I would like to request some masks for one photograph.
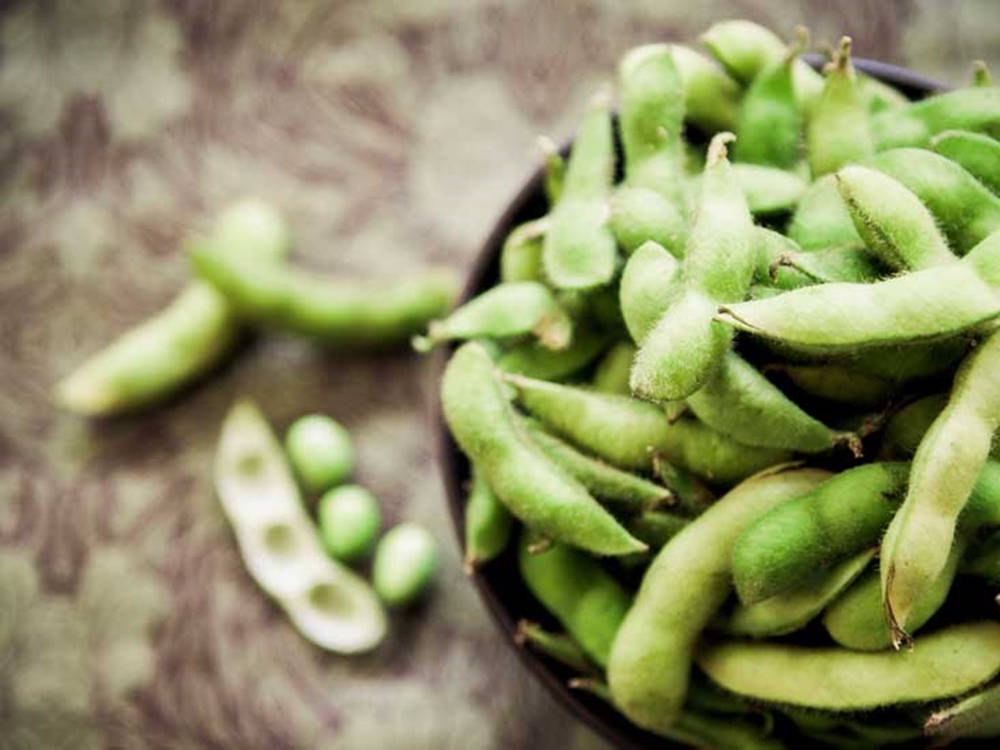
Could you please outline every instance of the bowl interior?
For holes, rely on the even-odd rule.
[[[523,663],[565,707],[614,745],[625,748],[676,747],[674,743],[638,729],[617,712],[595,697],[568,687],[567,680],[575,675],[568,670],[515,643],[516,622],[520,619],[529,619],[557,629],[558,625],[533,597],[520,579],[516,558],[516,545],[511,544],[501,556],[473,573],[471,577],[482,600],[507,641],[518,653]],[[463,302],[498,283],[500,250],[510,230],[519,224],[544,215],[548,208],[543,189],[543,173],[540,168],[525,184],[498,220],[480,252],[461,297]],[[464,546],[463,532],[465,496],[470,474],[468,462],[450,436],[437,402],[434,416],[439,446],[439,459],[451,516],[460,546]],[[896,87],[908,97],[916,99],[949,88],[943,83],[923,76],[908,69],[876,61],[855,58],[854,63],[857,69]],[[803,58],[817,70],[823,63],[820,55],[807,55]]]

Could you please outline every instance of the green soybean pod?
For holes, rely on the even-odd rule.
[[[432,270],[390,285],[338,279],[298,270],[290,266],[234,257],[230,254],[212,252],[210,247],[196,244],[189,253],[196,273],[218,289],[241,318],[248,321],[309,336],[330,344],[377,346],[405,341],[452,305],[456,291],[456,278],[450,270]]]
[[[666,544],[692,521],[691,519],[662,510],[651,509],[642,512],[626,519],[625,524],[631,533],[649,546],[650,550],[654,554]]]
[[[856,371],[848,366],[830,363],[816,365],[775,363],[766,367],[767,372],[778,372],[788,380],[795,389],[813,397],[836,403],[866,408],[871,408],[886,404],[896,389],[896,383],[885,378]]]
[[[700,39],[731,75],[743,84],[749,84],[766,69],[781,61],[787,53],[787,46],[777,34],[758,24],[745,20],[727,20],[716,23],[701,35]],[[804,113],[809,111],[821,95],[824,83],[821,76],[802,60],[795,60],[792,71],[794,92],[799,109]]]
[[[921,269],[955,262],[957,258],[951,251],[933,216],[916,195],[900,183],[884,173],[863,166],[848,166],[837,172],[835,177],[840,194],[848,208],[856,229],[867,247],[883,264],[895,271]]]
[[[866,161],[865,165],[885,173],[906,187],[928,208],[955,252],[963,255],[993,232],[1000,228],[1000,197],[993,194],[971,174],[961,166],[940,155],[926,149],[901,148],[885,151]]]
[[[671,44],[671,52],[682,82],[684,93],[685,119],[705,133],[710,134],[734,129],[738,121],[742,91],[740,85],[710,59],[686,46]]]
[[[512,230],[505,240],[500,252],[500,279],[502,283],[532,281],[541,281],[542,275],[541,258],[545,232],[548,226],[548,217],[543,217],[519,225]]]
[[[575,328],[571,343],[563,349],[553,349],[534,339],[519,343],[500,354],[496,361],[497,367],[503,371],[546,380],[561,380],[577,373],[591,363],[606,349],[611,337],[608,333],[596,330],[591,326],[580,325]]]
[[[420,525],[408,521],[393,527],[379,542],[375,551],[372,570],[373,588],[386,605],[397,607],[407,605],[420,597],[431,583],[439,565],[437,543],[432,535]]]
[[[803,627],[820,613],[858,578],[874,557],[875,549],[870,549],[848,558],[826,571],[817,572],[801,586],[791,591],[771,597],[750,605],[738,605],[725,621],[723,628],[726,634],[762,638],[788,634]]]
[[[608,221],[616,240],[627,256],[647,241],[659,243],[677,257],[682,257],[687,232],[686,219],[677,206],[656,190],[622,184],[612,193],[608,205]]]
[[[834,177],[829,174],[818,179],[806,189],[800,199],[787,228],[788,237],[795,242],[804,250],[812,250],[841,245],[863,245],[846,206],[840,196]]]
[[[542,136],[536,140],[543,159],[544,179],[543,184],[546,197],[551,207],[557,203],[561,195],[566,173],[566,163],[556,144],[548,137]]]
[[[863,245],[840,245],[818,250],[783,253],[771,265],[770,270],[773,284],[786,289],[819,283],[847,282],[870,283],[886,276],[887,272],[884,266]],[[799,272],[790,279],[782,273],[786,269]]]
[[[960,165],[995,194],[1000,195],[1000,140],[980,133],[950,130],[936,135],[931,141],[931,147],[936,152]]]
[[[792,211],[808,187],[808,183],[799,175],[792,171],[758,164],[736,162],[731,165],[733,175],[743,190],[750,212],[755,216],[768,217]],[[697,196],[700,186],[700,178],[696,176],[688,182],[688,191],[691,196]]]
[[[843,362],[859,372],[899,382],[929,378],[953,370],[969,349],[971,342],[967,336],[961,335],[931,342],[906,345],[892,345],[884,347],[868,347],[847,355]]]
[[[528,550],[539,537],[526,529],[521,535],[518,558],[520,573],[529,590],[566,629],[589,657],[602,667],[606,665],[614,636],[631,603],[632,596],[592,557],[567,545],[556,543],[541,553]]]
[[[957,625],[920,638],[912,651],[856,652],[839,648],[811,648],[761,642],[725,641],[706,645],[697,654],[697,664],[714,681],[726,690],[758,700],[837,711],[855,711],[905,703],[928,702],[962,694],[988,681],[1000,671],[1000,623],[984,621]]]
[[[610,193],[615,159],[610,111],[607,96],[602,94],[592,100],[573,145],[559,201],[552,208],[542,254],[543,271],[549,282],[558,289],[589,289],[609,283],[615,271],[616,243],[608,225],[605,204]]]
[[[871,463],[849,469],[833,477],[808,494],[787,503],[758,518],[732,545],[732,573],[734,585],[741,602],[749,605],[795,589],[813,574],[877,544],[882,531],[901,501],[906,487],[909,465],[904,463]]]
[[[687,397],[687,403],[692,412],[705,424],[745,444],[811,453],[818,453],[828,450],[849,436],[834,431],[801,409],[755,368],[733,352],[727,352],[720,366],[701,389]]]
[[[335,559],[346,562],[355,561],[366,555],[375,545],[381,520],[378,502],[370,491],[358,485],[346,485],[331,489],[323,495],[318,504],[318,518],[321,537],[327,550]]]
[[[553,633],[546,630],[537,623],[522,619],[518,621],[514,639],[519,646],[527,646],[550,659],[560,663],[569,668],[579,675],[596,675],[597,671],[593,662],[570,635],[563,633]]]
[[[680,418],[673,421],[657,406],[634,398],[597,392],[515,376],[507,376],[507,380],[515,389],[518,402],[554,432],[591,453],[621,467],[643,471],[651,469],[655,453],[661,455],[664,459],[717,485],[733,484],[762,469],[788,460],[791,454],[784,450],[746,446],[711,429],[694,419]]]
[[[858,86],[863,100],[869,113],[873,115],[880,112],[904,107],[911,102],[905,95],[891,85],[871,76],[858,74]]]
[[[513,519],[510,513],[493,491],[481,470],[473,463],[471,484],[465,505],[463,526],[465,547],[464,564],[466,572],[470,573],[479,566],[493,559],[502,552],[508,543],[511,532]]]
[[[993,685],[965,698],[957,703],[935,712],[927,720],[924,726],[924,733],[930,736],[947,740],[962,738],[994,738],[1000,734],[1000,685]]]
[[[598,363],[591,381],[593,387],[596,391],[625,395],[629,395],[629,376],[632,362],[636,352],[635,346],[629,342],[619,341],[609,349]]]
[[[957,372],[948,403],[922,439],[914,457],[906,499],[891,523],[883,540],[880,564],[883,598],[895,646],[906,639],[912,612],[917,602],[945,569],[954,540],[959,516],[966,505],[989,455],[993,435],[1000,426],[1000,389],[994,376],[1000,366],[1000,334],[993,333],[967,357]]]
[[[906,106],[877,114],[871,120],[872,134],[878,151],[901,146],[925,146],[936,133],[958,129],[997,135],[1000,130],[1000,87],[981,87],[962,89],[929,97]]]
[[[457,443],[471,460],[480,467],[493,490],[514,516],[555,541],[562,541],[602,555],[626,554],[645,550],[645,545],[632,537],[587,491],[579,482],[549,459],[522,434],[489,355],[479,344],[467,343],[454,353],[445,370],[441,386],[441,400],[444,417]]]
[[[828,608],[823,618],[825,628],[835,642],[852,650],[875,651],[891,648],[892,636],[881,598],[881,585],[878,570],[873,570],[858,581]],[[947,598],[966,547],[964,540],[960,540],[952,546],[946,566],[915,603],[909,622],[910,631],[917,632],[941,607]]]
[[[298,478],[309,491],[320,492],[345,481],[353,471],[356,462],[354,446],[349,432],[340,423],[328,416],[320,414],[312,414],[298,418],[289,428],[285,437],[286,452]]]
[[[912,457],[928,429],[946,405],[948,400],[947,394],[933,394],[912,401],[899,410],[889,418],[883,431],[878,455],[881,460],[908,460]]]
[[[542,345],[552,349],[562,349],[569,345],[572,338],[572,321],[550,290],[538,281],[502,283],[487,290],[453,311],[446,318],[430,321],[426,335],[413,338],[413,345],[418,351],[425,352],[449,340],[467,340],[477,338],[511,338],[530,334],[535,336]]]
[[[808,469],[765,472],[752,478],[731,491],[664,546],[646,572],[636,598],[615,637],[607,667],[608,681],[614,703],[634,724],[658,733],[668,732],[680,716],[687,694],[693,652],[700,635],[730,594],[728,549],[746,526],[763,513],[790,498],[806,493],[828,476],[826,472]]]
[[[680,263],[665,248],[651,241],[644,244],[630,256],[623,269],[619,287],[620,306],[625,325],[634,342],[641,344],[648,333],[654,326],[680,287]]]
[[[1000,298],[996,292],[1000,281],[1000,234],[999,230],[982,242],[958,263],[913,272],[871,284],[837,283],[801,288],[770,298],[720,306],[716,319],[740,330],[821,352],[851,351],[861,347],[945,339],[1000,316]],[[954,289],[961,289],[963,294],[955,295]]]
[[[810,169],[814,178],[839,170],[849,163],[859,161],[873,153],[874,149],[868,123],[869,118],[859,82],[851,62],[851,37],[844,36],[830,63],[824,68],[825,76],[823,91],[815,105],[809,113],[806,130],[807,152]]]
[[[731,332],[713,322],[711,311],[719,302],[743,299],[748,291],[756,265],[756,248],[752,232],[753,224],[742,191],[734,180],[726,154],[726,144],[733,139],[730,133],[714,136],[710,145],[694,222],[689,237],[682,268],[682,291],[643,340],[633,366],[630,383],[633,392],[645,398],[666,401],[684,399],[704,384],[719,365],[730,345]]]
[[[674,503],[675,499],[669,490],[644,478],[617,468],[582,453],[560,439],[547,433],[537,424],[525,419],[524,425],[530,440],[542,450],[550,459],[570,473],[574,477],[596,497],[618,507],[624,511],[636,512]]]
[[[799,38],[786,52],[782,59],[763,69],[754,79],[747,90],[742,103],[739,122],[736,132],[738,137],[734,151],[735,160],[769,165],[785,169],[791,168],[799,161],[803,122],[803,117],[795,98],[793,76],[793,66],[805,45],[805,37],[800,34]]]

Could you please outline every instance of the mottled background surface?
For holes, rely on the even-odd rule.
[[[432,373],[408,353],[370,357],[323,353],[297,340],[263,337],[217,377],[150,415],[95,426],[55,411],[48,400],[53,382],[123,329],[164,305],[183,283],[187,269],[177,244],[224,202],[249,192],[274,200],[290,216],[303,262],[346,273],[391,276],[433,260],[467,268],[491,222],[534,166],[534,135],[568,136],[593,86],[609,78],[620,52],[641,41],[689,39],[722,16],[748,16],[788,33],[796,22],[807,22],[819,43],[850,32],[858,54],[902,63],[953,82],[963,81],[972,58],[983,57],[1000,73],[1000,5],[994,0],[804,0],[513,2],[258,0],[52,0],[0,3],[0,575],[0,748],[603,747],[535,685],[497,634],[462,573],[437,476],[425,414]],[[323,654],[302,641],[245,576],[210,488],[210,459],[221,416],[237,394],[253,394],[280,429],[305,411],[325,411],[348,423],[360,445],[360,479],[383,499],[389,520],[413,518],[432,527],[446,551],[438,589],[423,610],[394,618],[390,640],[373,656],[345,659]]]

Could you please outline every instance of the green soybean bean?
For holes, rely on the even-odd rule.
[[[591,382],[594,389],[601,392],[629,395],[629,376],[632,362],[636,352],[635,346],[629,342],[619,341],[609,349],[598,363]]]
[[[481,470],[473,463],[471,484],[464,510],[464,521],[463,525],[465,548],[464,564],[466,572],[470,573],[477,567],[493,559],[502,552],[508,543],[511,532],[513,519],[510,513],[493,491]]]
[[[451,306],[457,286],[454,273],[444,270],[424,272],[416,277],[390,285],[365,283],[321,276],[281,264],[236,257],[232,254],[211,252],[211,246],[195,245],[190,253],[195,272],[216,287],[244,320],[311,336],[327,343],[351,345],[383,345],[406,340]]]
[[[285,448],[296,474],[307,489],[313,492],[319,492],[344,482],[353,471],[355,464],[355,451],[350,434],[341,424],[326,415],[313,414],[300,417],[290,426],[285,436]]]
[[[761,514],[787,499],[807,492],[827,476],[826,472],[805,469],[764,473],[752,478],[727,494],[665,545],[647,570],[633,605],[615,637],[607,670],[609,686],[616,706],[634,723],[646,729],[661,733],[669,731],[680,715],[686,696],[690,677],[692,656],[698,637],[723,604],[730,591],[728,550],[741,531]]]
[[[725,621],[724,629],[728,634],[760,638],[784,635],[800,629],[823,611],[825,607],[853,583],[873,559],[875,549],[864,551],[837,564],[829,570],[816,573],[803,585],[791,591],[771,597],[750,605],[738,605]]]
[[[425,352],[449,340],[465,340],[483,337],[490,338],[510,338],[533,334],[543,346],[552,349],[562,349],[569,345],[572,338],[572,321],[548,288],[539,282],[526,281],[502,283],[489,289],[453,311],[446,318],[430,321],[426,335],[413,338],[413,345],[418,351]]]
[[[890,176],[906,187],[925,204],[939,224],[951,247],[957,254],[963,255],[993,232],[1000,228],[1000,198],[994,195],[970,173],[957,164],[944,157],[924,149],[902,148],[885,151],[868,160],[865,164]]]
[[[566,470],[595,496],[617,506],[623,510],[635,512],[677,502],[669,490],[646,479],[614,467],[580,452],[562,440],[546,432],[538,424],[525,420],[525,426],[530,440],[536,445],[554,462]]]
[[[695,220],[690,233],[682,268],[682,291],[667,309],[642,342],[633,367],[630,384],[633,392],[647,398],[665,401],[685,398],[704,384],[719,365],[730,345],[732,333],[712,320],[711,309],[721,302],[743,299],[748,291],[756,265],[756,246],[752,237],[752,220],[741,190],[732,175],[726,155],[726,145],[733,136],[724,132],[714,137],[709,148]]]
[[[819,250],[783,253],[771,263],[769,272],[775,285],[786,289],[819,283],[846,282],[871,283],[887,275],[885,267],[875,259],[868,249],[860,245],[835,246]],[[782,272],[789,269],[799,272],[790,278]]]
[[[877,151],[902,146],[923,146],[929,143],[931,137],[943,131],[959,129],[996,135],[1000,132],[1000,87],[962,89],[929,97],[906,106],[877,114],[871,119],[871,128]]]
[[[517,424],[489,355],[479,344],[467,343],[456,351],[446,367],[441,386],[441,401],[445,419],[455,440],[470,459],[477,464],[498,497],[516,517],[553,540],[566,542],[598,554],[612,555],[643,551],[645,546],[630,535],[586,490],[579,482],[545,456],[540,450],[528,441]]]
[[[880,578],[877,570],[873,570],[864,576],[828,608],[823,618],[823,624],[833,640],[844,647],[864,651],[875,651],[887,649],[892,645],[892,636],[882,603]],[[920,629],[943,605],[948,595],[966,546],[963,539],[953,545],[946,564],[939,575],[915,602],[908,624],[912,633]]]
[[[591,453],[624,468],[647,470],[651,467],[653,454],[658,452],[668,461],[715,484],[732,484],[768,466],[788,460],[790,453],[782,450],[745,446],[692,419],[682,418],[672,422],[662,410],[650,403],[624,396],[601,393],[509,375],[506,380],[514,386],[518,403],[555,432]]]
[[[549,224],[548,216],[517,225],[509,234],[502,247],[500,257],[500,278],[503,283],[513,282],[538,281],[542,279],[541,259],[545,232]]]
[[[683,85],[685,113],[686,120],[705,133],[709,134],[735,129],[739,117],[741,90],[739,85],[710,59],[686,46],[673,44],[669,46]]]
[[[915,272],[870,284],[835,283],[797,289],[771,298],[720,306],[716,319],[741,330],[818,351],[835,352],[882,344],[904,343],[947,338],[1000,316],[1000,295],[996,292],[1000,281],[1000,234],[999,230],[982,242],[959,262]],[[963,294],[955,295],[954,289],[961,289]]]
[[[308,639],[322,648],[341,653],[370,651],[382,641],[386,632],[386,616],[370,585],[347,568],[331,559],[324,550],[316,532],[305,511],[300,494],[279,444],[258,408],[247,400],[233,406],[224,420],[215,462],[214,482],[222,508],[234,531],[244,563],[253,579],[284,608],[294,626]]]
[[[346,485],[329,490],[320,499],[318,507],[318,518],[321,537],[328,552],[337,560],[350,562],[365,556],[374,547],[381,521],[381,516],[377,500],[371,492],[359,485]]]
[[[995,738],[1000,732],[1000,685],[993,685],[931,715],[924,724],[924,732],[928,735],[945,739],[970,738]]]
[[[650,548],[650,552],[654,554],[666,544],[692,521],[687,518],[662,510],[647,510],[626,519],[625,525],[634,536],[647,544]]]
[[[750,84],[766,69],[780,62],[787,53],[787,46],[778,35],[758,24],[744,20],[727,20],[715,24],[699,38],[732,76],[745,85]],[[823,78],[806,63],[800,60],[795,60],[792,73],[794,94],[800,111],[808,112],[821,95],[823,88]]]
[[[994,333],[967,357],[957,372],[948,403],[922,439],[914,457],[906,499],[891,523],[883,540],[880,567],[884,605],[896,645],[907,638],[912,609],[946,567],[959,516],[968,502],[983,467],[987,462],[994,433],[1000,426],[1000,386],[996,385],[995,374],[1000,364],[1000,334]]]
[[[762,516],[743,533],[732,547],[732,572],[734,585],[741,602],[749,605],[795,589],[813,574],[877,544],[882,531],[901,502],[910,465],[902,463],[873,463],[859,466],[840,473],[818,487],[812,492],[787,503]]]
[[[373,587],[383,602],[392,607],[403,606],[412,602],[422,595],[431,583],[438,567],[438,552],[436,539],[423,527],[410,521],[393,527],[379,542],[375,552],[372,570]]]
[[[572,637],[563,633],[552,633],[542,628],[539,624],[522,619],[517,624],[515,635],[515,642],[522,647],[526,645],[541,654],[573,670],[578,674],[587,675],[597,675],[594,664]]]
[[[549,348],[537,340],[529,340],[518,344],[499,355],[496,362],[497,367],[503,371],[548,380],[558,380],[574,375],[589,364],[605,350],[611,338],[610,334],[597,330],[589,326],[576,326],[572,340],[567,347],[560,349]]]
[[[788,237],[799,245],[804,251],[842,245],[864,245],[855,228],[848,210],[840,196],[834,177],[830,174],[818,179],[803,193],[787,228]]]
[[[859,372],[846,366],[836,364],[800,365],[779,363],[767,366],[766,372],[778,372],[786,378],[795,389],[810,396],[835,403],[867,408],[874,407],[885,404],[895,391],[896,385],[893,381],[880,377]]]
[[[727,352],[721,365],[703,387],[687,398],[688,407],[705,424],[745,444],[811,453],[823,452],[849,436],[834,431],[801,409],[755,368],[733,352]]]
[[[85,416],[100,417],[138,410],[162,400],[216,366],[233,348],[239,337],[240,325],[229,304],[213,287],[197,281],[190,284],[161,312],[128,331],[100,352],[94,355],[56,385],[55,400],[62,407]],[[268,263],[276,262],[287,254],[290,243],[287,227],[282,216],[270,205],[255,199],[244,199],[223,209],[216,218],[207,241],[213,252],[231,257],[245,257]]]
[[[934,151],[957,163],[994,193],[1000,195],[1000,141],[987,135],[965,131],[945,131],[932,138],[931,145]]]
[[[732,692],[759,700],[838,711],[853,711],[911,702],[927,702],[961,694],[991,679],[1000,669],[1000,623],[975,622],[956,626],[921,637],[913,651],[864,653],[837,648],[812,648],[760,642],[730,641],[707,645],[698,652],[697,663],[718,685]]]
[[[619,290],[621,311],[626,326],[634,342],[641,344],[650,330],[654,327],[675,294],[679,290],[680,264],[669,252],[660,245],[652,241],[646,243],[630,256],[623,269]]]
[[[763,69],[754,79],[747,90],[742,102],[739,123],[736,131],[738,138],[734,151],[735,160],[769,165],[785,169],[792,168],[799,160],[803,121],[802,113],[795,98],[793,68],[799,54],[805,46],[805,38],[801,36],[786,52],[782,59]]]
[[[557,543],[540,553],[532,553],[529,549],[539,536],[525,529],[521,536],[518,559],[520,573],[529,590],[566,629],[589,657],[602,667],[606,665],[614,636],[631,603],[632,596],[592,557],[568,546]]]
[[[1000,532],[993,532],[986,540],[976,547],[970,555],[962,562],[961,573],[981,578],[992,584],[1000,584]]]
[[[543,184],[545,193],[550,206],[555,205],[560,198],[566,174],[566,163],[557,146],[550,138],[543,136],[536,141],[543,158],[544,180]]]
[[[859,161],[873,153],[874,149],[868,125],[868,113],[859,82],[850,59],[851,39],[845,36],[841,39],[840,44],[831,61],[824,69],[825,77],[823,92],[809,114],[806,131],[807,152],[810,169],[814,178],[837,171],[849,163]]]
[[[647,241],[658,242],[678,258],[683,255],[687,230],[685,217],[676,206],[660,193],[649,188],[624,185],[614,191],[608,205],[610,227],[618,243],[626,254],[630,254]]]
[[[948,400],[947,394],[933,394],[910,402],[890,417],[882,434],[879,457],[884,460],[908,460],[912,457],[928,429],[946,405]]]
[[[559,200],[552,208],[542,254],[542,263],[545,276],[556,287],[562,289],[588,289],[608,283],[615,272],[616,244],[607,222],[605,204],[610,193],[615,157],[612,136],[612,127],[607,95],[601,94],[591,102],[573,146]]]
[[[883,264],[894,270],[917,270],[955,262],[957,258],[950,250],[947,241],[938,228],[934,218],[917,196],[897,181],[883,173],[862,166],[849,166],[838,171],[835,176],[838,188],[859,234],[867,247]]]

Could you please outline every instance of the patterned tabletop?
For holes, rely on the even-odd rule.
[[[534,135],[569,136],[593,88],[611,77],[617,57],[632,44],[657,39],[690,40],[714,19],[747,16],[784,31],[805,21],[820,44],[850,32],[858,55],[887,59],[954,82],[964,80],[970,60],[983,57],[1000,73],[996,0],[858,0],[560,1],[226,0],[30,0],[0,3],[0,544],[0,748],[430,748],[604,747],[536,685],[500,638],[462,572],[436,469],[426,411],[434,373],[411,353],[368,355],[328,352],[276,334],[259,337],[217,375],[169,404],[141,416],[94,425],[56,411],[49,400],[54,381],[125,328],[163,306],[181,286],[187,273],[179,242],[224,203],[243,194],[261,195],[282,207],[293,225],[300,262],[348,275],[389,278],[434,261],[468,269],[493,220],[535,165]],[[413,519],[428,525],[441,541],[445,560],[436,591],[423,607],[394,617],[389,641],[373,655],[351,659],[324,654],[303,641],[247,578],[210,486],[210,462],[222,415],[240,393],[254,396],[279,430],[307,411],[329,412],[353,429],[361,453],[358,478],[382,499],[388,520]]]

